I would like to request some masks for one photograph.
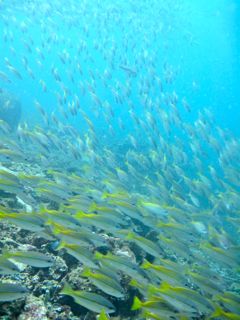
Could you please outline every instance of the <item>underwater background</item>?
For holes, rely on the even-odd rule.
[[[0,249],[0,319],[101,319],[240,319],[239,235],[240,227],[240,125],[240,40],[240,3],[236,0],[145,0],[91,0],[15,1],[1,0],[0,5]]]

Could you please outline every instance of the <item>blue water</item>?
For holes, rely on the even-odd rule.
[[[206,107],[212,110],[217,121],[221,126],[231,129],[235,134],[239,136],[239,80],[240,74],[239,43],[238,39],[239,31],[239,1],[189,1],[165,1],[161,4],[156,1],[139,2],[131,1],[129,5],[124,1],[118,1],[116,6],[121,11],[121,17],[123,21],[120,26],[109,16],[107,29],[100,25],[100,33],[104,34],[109,41],[105,48],[111,48],[114,42],[118,53],[122,50],[126,57],[126,64],[133,65],[136,57],[132,56],[130,48],[124,51],[122,34],[126,34],[137,47],[136,53],[145,50],[147,57],[152,55],[160,79],[162,79],[164,63],[173,69],[174,79],[171,85],[164,85],[164,91],[175,91],[180,101],[184,96],[191,107],[192,112],[189,116],[195,119],[198,110]],[[91,100],[87,94],[82,95],[78,83],[71,83],[68,73],[74,72],[75,82],[84,81],[86,90],[86,82],[91,82],[89,71],[103,73],[107,68],[112,75],[112,79],[107,83],[123,83],[126,79],[124,72],[117,67],[122,61],[118,61],[119,55],[115,59],[115,69],[111,71],[111,67],[93,47],[99,35],[95,22],[91,20],[91,13],[95,10],[94,6],[98,7],[97,14],[104,14],[112,1],[103,1],[99,8],[98,1],[90,1],[86,6],[86,15],[75,19],[75,25],[71,26],[63,23],[64,19],[53,10],[59,7],[64,12],[65,8],[58,0],[50,11],[45,3],[40,4],[41,11],[34,16],[28,14],[32,1],[23,2],[23,6],[11,4],[11,1],[4,1],[1,5],[1,13],[7,21],[7,25],[0,21],[2,31],[0,69],[6,73],[5,56],[23,76],[23,80],[16,79],[14,75],[9,75],[14,82],[9,85],[1,82],[1,86],[7,88],[20,98],[23,108],[23,120],[35,118],[37,123],[39,116],[33,106],[33,102],[36,98],[49,113],[57,110],[56,91],[61,95],[62,91],[51,75],[51,69],[53,65],[57,68],[63,82],[72,93],[72,97],[77,94],[83,107],[87,112]],[[107,100],[113,107],[115,114],[120,115],[128,112],[128,107],[117,106],[110,91],[96,81],[97,93],[101,100]],[[140,78],[147,76],[147,69],[138,71],[137,77],[132,82],[132,94],[130,99],[134,106],[139,104],[136,94],[137,84]],[[81,40],[86,45],[90,57],[93,53],[94,63],[90,61],[85,62],[85,54],[77,56],[77,49],[81,44]],[[137,19],[141,19],[142,29],[140,35],[135,25],[127,20],[129,12]],[[32,80],[24,68],[22,62],[23,55],[26,57],[36,79]],[[57,55],[67,49],[71,64],[63,65]],[[70,66],[80,63],[84,73],[81,75]],[[160,8],[160,15],[151,16],[151,3],[156,8]],[[45,81],[47,88],[47,93],[43,92],[39,83],[40,78]],[[159,26],[163,32],[154,36],[154,26]],[[49,37],[57,37],[57,43],[52,42],[46,43]],[[36,52],[36,48],[40,48],[45,58],[41,59],[40,55]],[[142,47],[143,40],[148,38],[148,48]],[[26,33],[22,32],[19,27],[26,23]],[[27,42],[31,48],[31,54],[24,45],[23,41]],[[70,119],[77,127],[79,122],[71,116]],[[86,24],[90,36],[82,32]],[[3,34],[7,34],[7,41],[3,41]],[[141,108],[136,107],[136,112],[141,114]],[[157,93],[152,93],[152,100]],[[125,126],[132,126],[127,121]],[[111,126],[117,127],[114,121]],[[121,30],[124,25],[127,30]],[[41,61],[42,67],[37,63]],[[73,2],[78,6],[78,2]],[[66,18],[68,14],[66,9]]]

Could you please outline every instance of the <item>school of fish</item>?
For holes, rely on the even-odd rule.
[[[35,0],[31,1],[0,1],[1,51],[0,86],[12,92],[20,92],[26,109],[26,119],[22,119],[16,131],[12,131],[7,122],[0,119],[0,229],[6,224],[12,226],[16,233],[22,230],[52,245],[53,249],[49,253],[46,246],[36,251],[1,247],[0,264],[0,304],[29,296],[30,290],[20,281],[16,281],[15,275],[21,272],[20,264],[42,269],[54,266],[56,256],[62,252],[73,257],[76,265],[83,266],[79,277],[89,280],[92,290],[72,287],[66,276],[57,294],[72,297],[75,303],[88,310],[97,319],[198,319],[240,319],[240,240],[240,140],[228,131],[217,125],[212,109],[204,107],[197,111],[188,102],[188,97],[178,95],[174,87],[180,68],[167,62],[168,44],[165,38],[171,36],[170,20],[181,11],[181,2],[152,0],[144,1],[70,0],[66,2],[55,0],[48,2]],[[119,302],[128,306],[126,318],[122,314]],[[7,206],[5,198],[12,199],[12,206]],[[14,203],[24,203],[22,211]]]

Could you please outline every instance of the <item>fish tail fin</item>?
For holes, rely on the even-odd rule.
[[[97,260],[101,260],[101,259],[104,255],[97,251],[95,253],[95,255],[94,255]]]
[[[94,211],[98,208],[96,203],[94,202],[90,205],[89,209],[89,213],[90,212]]]
[[[0,213],[0,219],[2,219],[7,218],[5,219],[9,218],[14,217],[14,218],[18,216],[17,215],[13,213],[12,214],[1,212]]]
[[[69,284],[68,282],[65,282],[63,287],[61,291],[60,290],[60,294],[66,295],[71,294],[73,290]]]
[[[77,219],[80,219],[84,217],[84,215],[85,215],[83,211],[79,211],[73,216]]]
[[[0,219],[4,219],[6,216],[6,214],[2,212],[0,212]]]
[[[108,192],[103,192],[102,195],[102,199],[104,199],[108,198],[109,194]]]
[[[143,269],[147,269],[151,268],[152,265],[149,261],[145,260],[144,261],[141,266]]]
[[[220,316],[224,315],[224,311],[217,305],[215,308],[214,312],[212,313],[209,319],[215,318]]]
[[[4,248],[3,246],[2,251],[1,257],[3,257],[7,259],[7,258],[11,257],[11,255],[5,246]]]
[[[134,233],[130,231],[130,232],[127,233],[126,239],[129,240],[134,239]]]
[[[42,204],[40,204],[39,209],[40,214],[41,213],[45,211],[46,209],[46,207]]]
[[[86,268],[88,267],[84,268],[82,272],[81,271],[81,275],[84,277],[88,277],[91,276],[91,272],[90,268]]]
[[[134,298],[133,304],[131,308],[132,311],[140,309],[142,307],[142,303],[138,297],[136,295]]]
[[[138,208],[142,208],[143,201],[141,199],[137,199],[136,205]]]

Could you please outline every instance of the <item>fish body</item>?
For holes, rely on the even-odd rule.
[[[52,266],[54,262],[51,257],[48,256],[39,252],[31,251],[4,251],[3,256],[4,257],[11,260],[18,262],[35,267],[42,268],[47,268]]]
[[[113,296],[117,298],[123,298],[124,296],[123,289],[118,282],[114,279],[110,277],[105,274],[101,273],[101,269],[100,272],[91,272],[91,270],[87,269],[85,269],[81,274],[82,276],[87,277],[88,277],[93,284],[101,290],[108,294]]]
[[[3,302],[13,301],[17,299],[23,298],[27,295],[28,291],[25,287],[17,284],[10,283],[6,283],[0,282],[0,301]]]
[[[73,290],[66,282],[63,288],[60,293],[60,294],[67,295],[71,296],[74,300],[74,301],[87,309],[97,313],[99,313],[104,309],[108,314],[115,312],[115,308],[111,302],[101,296],[97,294],[85,291],[77,290],[79,291]]]
[[[61,242],[58,247],[57,250],[63,249],[64,248],[67,252],[69,254],[76,258],[79,261],[84,265],[97,270],[98,266],[96,263],[96,261],[93,254],[91,252],[88,247],[82,246],[75,244],[71,244],[63,242]]]

